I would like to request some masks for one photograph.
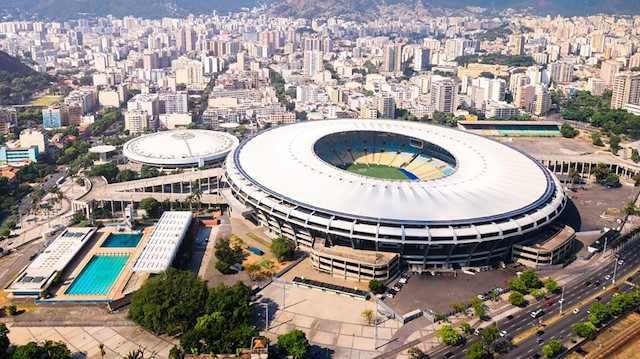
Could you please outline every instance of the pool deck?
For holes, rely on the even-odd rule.
[[[63,279],[62,283],[53,294],[52,301],[109,301],[122,298],[126,293],[135,290],[143,281],[148,275],[141,279],[138,274],[135,274],[130,270],[147,242],[154,227],[144,227],[142,230],[144,234],[137,246],[133,248],[129,247],[101,247],[103,243],[108,237],[110,233],[118,233],[117,228],[109,227],[104,227],[99,230],[92,239],[86,250],[79,254],[69,266],[63,275]],[[127,255],[129,258],[106,295],[69,295],[65,293],[70,286],[90,260],[94,255]]]

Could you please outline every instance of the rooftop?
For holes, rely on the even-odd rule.
[[[133,266],[131,271],[138,272],[158,273],[165,270],[170,267],[183,239],[189,228],[193,215],[191,212],[171,211],[165,211],[161,217],[140,255]]]

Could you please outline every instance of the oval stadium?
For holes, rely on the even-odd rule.
[[[313,121],[277,127],[257,134],[242,143],[230,153],[225,166],[226,177],[233,196],[244,208],[243,214],[276,234],[290,237],[311,253],[311,263],[316,269],[334,274],[349,272],[359,279],[386,278],[403,262],[411,267],[430,268],[454,268],[495,264],[506,259],[513,244],[541,231],[560,215],[567,202],[563,189],[556,177],[528,155],[492,140],[457,130],[414,122],[386,120],[346,119]]]
[[[133,139],[124,144],[123,153],[130,161],[151,166],[165,168],[181,168],[198,167],[208,165],[219,165],[223,162],[227,155],[239,142],[236,137],[227,133],[207,130],[175,130],[173,131],[163,131],[141,136]]]

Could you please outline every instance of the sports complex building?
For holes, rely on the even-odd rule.
[[[170,169],[199,167],[207,165],[220,165],[233,147],[238,145],[238,139],[234,136],[224,132],[201,130],[177,130],[173,131],[163,131],[141,136],[133,139],[124,144],[123,153],[130,161],[151,166]]]
[[[452,129],[418,123],[388,120],[346,119],[314,121],[277,127],[261,132],[242,143],[229,154],[225,166],[225,175],[234,201],[239,202],[245,216],[269,228],[271,232],[291,238],[311,253],[311,263],[318,270],[358,280],[390,277],[403,261],[411,268],[451,268],[486,265],[508,259],[514,243],[525,240],[544,230],[564,209],[567,199],[557,178],[546,168],[526,154],[484,137]]]

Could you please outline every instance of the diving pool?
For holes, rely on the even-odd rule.
[[[65,292],[65,294],[72,295],[106,295],[111,287],[125,265],[130,256],[127,255],[94,255],[85,266]]]
[[[141,240],[143,233],[110,233],[103,243],[102,243],[101,247],[114,248],[135,248]]]

